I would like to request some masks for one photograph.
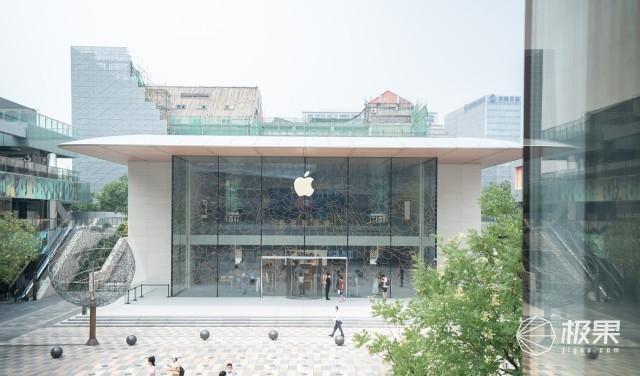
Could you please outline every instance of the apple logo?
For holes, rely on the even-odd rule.
[[[294,190],[298,196],[310,196],[314,193],[314,189],[312,186],[313,178],[308,176],[310,172],[308,170],[303,177],[297,177],[294,181]]]

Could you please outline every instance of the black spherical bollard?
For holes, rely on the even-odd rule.
[[[137,337],[134,335],[128,335],[126,339],[126,343],[131,346],[135,345],[137,341]]]
[[[63,353],[63,349],[61,347],[57,346],[56,346],[51,349],[50,354],[52,357],[53,358],[59,358],[61,357]]]
[[[268,335],[271,340],[273,341],[277,340],[278,336],[278,332],[275,330],[271,330]]]
[[[597,359],[599,355],[599,352],[597,348],[592,348],[590,347],[585,350],[585,356],[589,359]]]
[[[345,340],[343,336],[336,336],[334,340],[336,345],[341,346],[343,345]]]
[[[205,341],[209,338],[210,334],[208,330],[202,330],[200,333],[200,338]]]

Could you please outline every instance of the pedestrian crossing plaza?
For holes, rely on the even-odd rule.
[[[326,328],[277,328],[279,335],[277,340],[273,341],[268,338],[269,329],[261,327],[235,327],[207,328],[185,327],[174,328],[166,327],[98,327],[97,337],[101,345],[93,347],[85,345],[89,329],[77,327],[57,327],[41,328],[0,344],[0,375],[147,375],[146,357],[155,355],[158,375],[170,374],[165,366],[172,354],[178,354],[186,375],[216,375],[231,361],[238,375],[328,376],[349,375],[385,375],[389,370],[380,357],[369,355],[366,349],[357,349],[351,337],[360,329],[345,327],[346,340],[344,346],[336,346],[333,339],[327,335],[333,327],[329,321]],[[54,360],[48,352],[55,345],[63,347],[63,357]],[[199,336],[201,328],[209,330],[210,338],[204,342]],[[125,340],[130,333],[137,337],[137,343],[130,347]]]

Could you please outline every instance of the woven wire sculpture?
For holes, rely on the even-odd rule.
[[[98,307],[110,304],[125,294],[131,283],[135,272],[135,262],[133,254],[126,238],[119,238],[112,229],[87,228],[75,228],[61,248],[54,256],[49,265],[49,278],[56,292],[65,300],[79,306],[90,307]]]

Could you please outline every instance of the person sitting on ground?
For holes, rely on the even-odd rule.
[[[227,363],[226,368],[226,376],[237,376],[237,373],[234,371],[232,363]]]

